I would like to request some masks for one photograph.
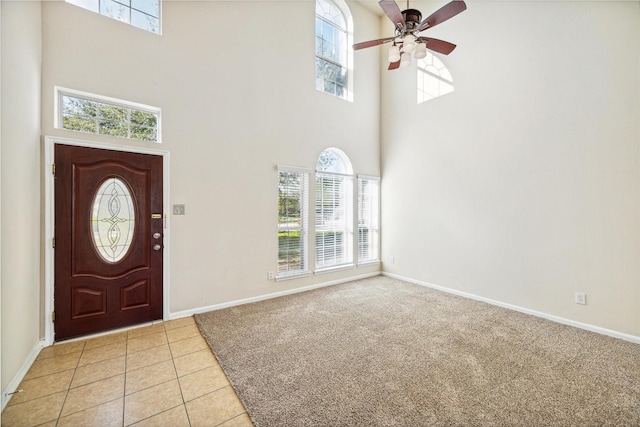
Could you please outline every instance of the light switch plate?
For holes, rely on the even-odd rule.
[[[183,204],[174,204],[173,207],[173,214],[176,215],[185,215],[186,211],[185,210],[185,205]]]

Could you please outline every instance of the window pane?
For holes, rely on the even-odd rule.
[[[131,8],[143,12],[148,15],[158,18],[159,16],[159,0],[131,0]]]
[[[100,0],[100,14],[113,18],[126,23],[130,23],[130,9],[124,5],[120,3],[110,0]]]
[[[344,16],[337,6],[333,2],[326,0],[316,0],[316,14],[333,23],[339,27],[345,29],[346,25]]]
[[[158,142],[159,138],[158,131],[159,114],[148,111],[139,110],[125,106],[96,101],[89,99],[72,96],[60,93],[61,105],[61,122],[57,125],[63,129],[86,132],[147,141]]]
[[[346,83],[346,69],[337,65],[319,58],[316,58],[316,73],[317,81],[323,81],[321,86],[317,84],[317,89],[329,93],[339,96],[343,96]]]
[[[293,274],[300,274],[307,270],[306,252],[307,212],[308,173],[296,171],[286,171],[280,170],[279,174],[278,197],[278,261],[277,272],[280,277]]]
[[[103,104],[99,104],[98,115],[100,119],[99,124],[99,133],[101,134],[119,137],[128,137],[128,112],[126,108]]]
[[[137,110],[131,110],[131,123],[133,124],[154,127],[157,125],[157,119],[155,114],[143,111]]]
[[[94,119],[86,118],[78,116],[68,116],[64,115],[63,118],[63,128],[66,129],[76,131],[92,133],[97,133],[97,121]]]
[[[78,98],[67,96],[62,96],[63,106],[63,115],[71,115],[82,116],[91,118],[95,118],[97,114],[97,103],[93,101],[85,99]]]
[[[151,16],[144,13],[139,12],[135,10],[131,10],[131,24],[139,28],[155,33],[159,33],[159,19]]]
[[[374,261],[378,260],[379,224],[379,180],[376,178],[358,178],[358,262]]]
[[[324,232],[316,232],[316,264],[319,268],[342,264],[347,262],[344,241],[344,233],[341,231],[328,231]]]
[[[133,124],[130,128],[130,138],[143,141],[148,141],[152,142],[157,140],[157,136],[156,129],[148,127],[140,126],[134,126]]]

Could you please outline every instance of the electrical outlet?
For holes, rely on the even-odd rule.
[[[586,305],[586,294],[581,292],[575,292],[575,303],[577,304]]]
[[[395,264],[395,256],[392,256],[391,259],[391,263],[394,264]]]
[[[267,275],[267,276],[269,280],[273,280],[274,278],[274,273],[273,271],[269,271]]]

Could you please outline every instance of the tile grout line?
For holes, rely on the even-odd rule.
[[[61,417],[62,412],[69,396],[72,384],[78,369],[80,361],[81,360],[85,350],[86,344],[86,340],[85,340],[77,362],[76,361],[76,366],[74,367],[74,371],[66,391],[65,397],[63,401],[57,416],[55,420],[57,426]]]
[[[129,330],[127,336],[125,347],[125,359],[124,376],[122,402],[122,414],[121,425],[125,427],[126,404],[126,390],[128,370],[129,343]]]
[[[171,344],[169,341],[168,333],[166,337],[167,338],[167,342],[169,350],[171,356],[171,360],[175,374],[176,374],[176,378],[180,392],[182,401],[182,405],[190,427],[192,425],[186,405],[186,403],[179,375],[175,363],[175,359]],[[165,328],[165,333],[167,333],[166,327]]]

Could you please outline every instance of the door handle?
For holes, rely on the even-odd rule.
[[[153,234],[153,238],[156,239],[160,239],[162,236],[162,234],[158,232],[156,232]]]
[[[153,247],[153,249],[156,251],[158,251],[163,247],[159,244],[155,244]]]

